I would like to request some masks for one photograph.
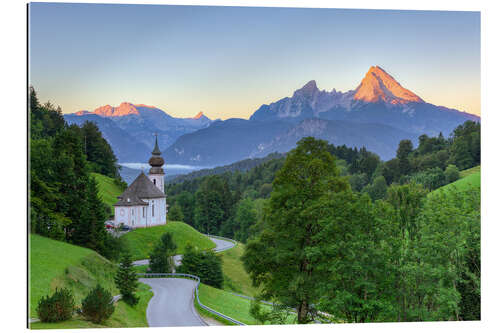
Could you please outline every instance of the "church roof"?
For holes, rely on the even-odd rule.
[[[165,198],[166,196],[163,192],[159,190],[147,176],[142,172],[141,172],[137,178],[132,183],[122,194],[119,198],[120,200],[113,206],[123,206],[144,205],[148,204],[141,199],[161,198]]]

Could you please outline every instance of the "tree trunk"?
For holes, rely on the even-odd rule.
[[[304,300],[303,300],[298,309],[298,323],[300,324],[304,324],[308,322],[307,317],[308,312],[309,308],[307,302]]]

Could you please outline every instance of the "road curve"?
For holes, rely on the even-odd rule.
[[[150,327],[198,326],[206,326],[206,324],[197,313],[193,305],[194,291],[197,282],[189,279],[175,278],[152,278],[154,279],[141,278],[139,281],[148,285],[152,288],[154,295],[149,302],[146,312],[147,320]]]
[[[146,312],[147,322],[150,327],[194,326],[203,326],[207,325],[201,318],[194,307],[194,290],[196,286],[196,281],[188,279],[176,278],[154,278],[152,279],[142,278],[138,280],[150,286],[154,295],[149,302]],[[235,246],[237,243],[208,236],[217,246],[212,250],[219,252],[227,250]],[[135,265],[145,265],[149,264],[149,258],[132,262]],[[176,266],[180,265],[182,259],[182,255],[175,255],[174,260]]]
[[[235,242],[233,242],[226,240],[213,237],[207,235],[216,245],[216,247],[212,250],[215,252],[221,252],[229,249],[235,246]],[[141,260],[137,260],[133,262],[134,267],[135,266],[148,265],[149,263],[149,259],[143,259]],[[179,266],[182,260],[182,255],[175,255],[174,258],[175,266]]]

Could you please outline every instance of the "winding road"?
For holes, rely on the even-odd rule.
[[[150,286],[154,294],[149,303],[146,312],[147,320],[150,327],[194,326],[202,326],[207,325],[199,315],[194,307],[194,290],[196,286],[196,281],[187,279],[177,278],[142,278],[139,281]],[[220,252],[235,247],[235,243],[225,240],[208,236],[216,245],[214,252]],[[149,259],[135,261],[133,265],[144,265],[149,263]],[[174,256],[176,265],[179,265],[182,259],[181,255]]]

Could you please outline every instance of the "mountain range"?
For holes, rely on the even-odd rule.
[[[183,134],[190,133],[209,126],[213,122],[201,112],[192,118],[174,118],[162,110],[153,106],[123,102],[117,108],[107,105],[99,107],[93,111],[83,110],[63,116],[69,124],[75,123],[80,125],[87,121],[95,122],[113,149],[115,154],[120,162],[133,162],[146,161],[150,156],[150,152],[154,144],[154,133],[158,133],[158,141],[160,146],[165,148],[171,145]]]
[[[264,104],[254,112],[249,119],[210,120],[201,113],[192,118],[175,118],[154,107],[138,104],[122,103],[119,107],[103,106],[91,112],[83,110],[65,117],[67,121],[79,123],[88,120],[95,121],[113,148],[120,161],[146,161],[153,144],[152,132],[158,132],[160,146],[165,149],[163,156],[167,163],[213,166],[227,164],[247,158],[263,157],[273,152],[286,152],[293,148],[298,140],[307,135],[327,140],[334,144],[360,147],[364,146],[386,160],[394,157],[399,141],[403,139],[410,139],[416,143],[419,135],[425,134],[433,136],[442,132],[446,137],[458,125],[468,120],[481,121],[478,116],[429,103],[403,86],[379,66],[372,65],[356,89],[345,92],[320,90],[314,80],[310,81],[291,95],[270,104]]]

